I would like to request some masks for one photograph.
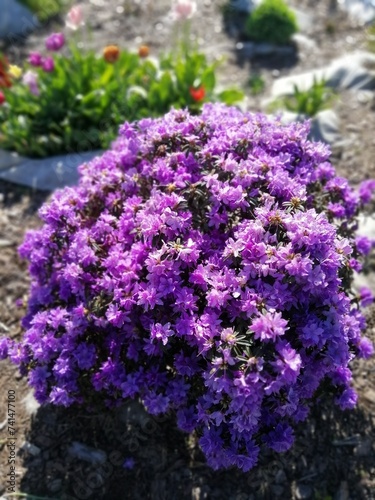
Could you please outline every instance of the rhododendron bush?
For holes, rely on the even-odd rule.
[[[22,341],[3,340],[0,346],[2,357],[9,356],[27,377],[39,401],[58,405],[117,406],[129,398],[139,398],[151,414],[175,413],[180,430],[197,432],[202,450],[213,468],[236,466],[246,471],[255,466],[260,447],[267,446],[281,453],[293,444],[293,427],[308,417],[311,406],[324,395],[331,396],[342,409],[354,407],[356,400],[349,363],[355,356],[368,357],[373,353],[370,341],[361,335],[366,327],[360,304],[372,301],[367,292],[357,295],[351,289],[353,270],[360,270],[362,256],[370,251],[372,242],[355,236],[357,214],[371,199],[375,182],[367,181],[355,192],[344,179],[336,176],[326,145],[307,140],[308,124],[281,125],[276,119],[257,114],[244,114],[235,108],[209,104],[198,117],[177,109],[163,117],[124,124],[111,150],[82,167],[79,186],[58,191],[40,211],[44,227],[28,233],[19,253],[29,260],[32,282],[27,315],[22,322],[26,331]]]

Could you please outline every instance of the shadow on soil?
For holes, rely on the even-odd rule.
[[[314,410],[308,421],[299,427],[294,448],[286,455],[264,452],[257,469],[245,474],[232,470],[217,473],[208,468],[194,438],[178,432],[171,418],[158,419],[148,416],[139,404],[132,402],[123,407],[106,413],[91,415],[82,410],[60,409],[49,406],[41,407],[35,415],[27,441],[41,449],[21,455],[27,471],[21,483],[21,491],[51,499],[72,500],[122,500],[133,499],[172,500],[231,499],[241,500],[306,498],[327,500],[336,498],[371,499],[371,492],[367,492],[364,482],[364,473],[375,469],[375,455],[372,445],[375,435],[371,417],[360,410],[342,413],[332,406],[322,405]],[[348,490],[349,496],[336,496],[344,489]]]
[[[25,198],[29,199],[29,203],[25,207],[24,215],[29,215],[34,214],[46,200],[50,194],[50,192],[37,190],[27,187],[11,183],[0,179],[0,195],[2,199],[1,202],[3,207],[8,208],[20,203]]]

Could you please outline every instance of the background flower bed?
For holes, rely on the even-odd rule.
[[[42,449],[38,456],[23,452],[18,464],[23,478],[20,488],[52,498],[63,498],[62,491],[78,497],[68,486],[75,478],[79,484],[89,477],[93,486],[98,466],[67,455],[68,446],[75,440],[107,452],[120,451],[123,456],[134,456],[137,466],[132,472],[117,465],[102,485],[99,480],[88,494],[88,498],[192,498],[243,499],[254,498],[311,498],[316,491],[316,498],[341,498],[372,499],[374,488],[373,476],[375,463],[373,450],[375,401],[372,395],[375,386],[373,364],[355,365],[355,380],[360,393],[359,409],[340,417],[330,406],[322,407],[298,433],[295,450],[284,456],[269,455],[259,470],[246,475],[232,473],[214,473],[207,468],[193,441],[187,441],[171,427],[171,422],[149,421],[135,408],[109,419],[104,414],[88,420],[85,415],[62,410],[57,412],[48,408],[38,411],[32,423],[29,411],[23,402],[19,404],[21,435]],[[1,217],[1,292],[0,319],[15,337],[20,333],[18,321],[24,312],[15,306],[15,299],[27,291],[23,264],[16,258],[16,246],[22,241],[24,229],[39,224],[34,211],[45,195],[2,184],[3,199]],[[374,175],[374,145],[373,141],[374,119],[371,102],[361,102],[347,92],[335,106],[339,111],[346,144],[335,152],[334,163],[341,175],[347,176],[355,183]],[[363,29],[351,27],[341,14],[335,14],[337,32],[329,37],[325,30],[329,2],[320,1],[312,6],[321,20],[314,25],[314,37],[319,43],[319,51],[305,51],[296,68],[281,67],[273,61],[265,61],[267,68],[259,61],[252,62],[253,69],[261,69],[268,88],[273,80],[272,71],[276,70],[283,74],[302,70],[322,63],[337,55],[338,50],[347,51],[364,45]],[[197,22],[197,29],[208,51],[228,51],[229,63],[221,73],[221,81],[248,82],[249,62],[242,69],[235,66],[235,57],[231,52],[232,42],[221,33],[214,34],[214,27],[220,25],[220,16],[213,5],[204,7],[205,17]],[[153,31],[149,31],[150,18],[145,4],[145,12],[129,20],[125,36],[132,40],[141,35],[144,41],[153,41],[153,46],[163,48],[169,31],[155,27],[163,22],[162,3],[154,9],[152,21]],[[97,8],[94,20],[110,42],[115,32],[122,33],[117,24],[118,15],[110,15],[107,8]],[[4,386],[14,380],[14,370],[5,366],[1,373]],[[23,381],[17,380],[15,385],[22,399],[28,392]],[[42,36],[30,39],[36,49],[42,42]],[[2,449],[1,456],[5,467],[6,450]],[[309,1],[302,4],[308,12]],[[370,320],[370,334],[374,323]],[[114,1],[113,10],[119,5]]]

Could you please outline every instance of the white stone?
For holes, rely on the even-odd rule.
[[[293,75],[276,80],[273,85],[271,94],[274,98],[294,94],[294,85],[303,91],[309,90],[313,85],[315,81],[319,81],[326,80],[327,85],[336,89],[375,90],[375,54],[363,51],[359,51],[334,60],[329,66],[316,69],[312,71],[297,75]]]
[[[318,49],[318,47],[314,39],[305,35],[301,33],[295,33],[292,37],[292,39],[297,45],[300,50],[304,50],[305,49],[310,51],[314,51],[314,53],[316,53]]]
[[[375,0],[338,0],[339,3],[342,9],[346,10],[351,18],[357,22],[363,25],[371,23],[375,18]]]
[[[31,391],[21,400],[24,405],[26,411],[29,415],[33,415],[36,414],[37,410],[39,409],[40,405],[37,401],[34,396],[33,391]]]
[[[32,14],[28,8],[20,4],[15,0],[0,0],[0,39],[3,39],[9,43],[11,43],[14,38],[25,37],[39,25],[37,18]]]
[[[319,112],[317,114],[311,121],[311,127],[309,136],[311,140],[317,141],[321,141],[326,143],[332,145],[336,143],[341,139],[341,135],[339,129],[339,121],[337,116],[335,112],[331,109],[327,109]]]
[[[339,141],[341,137],[339,130],[339,122],[336,113],[330,109],[323,110],[318,113],[314,117],[310,118],[310,129],[309,138],[310,140],[319,141],[332,145]],[[282,111],[276,115],[281,117],[281,122],[287,124],[297,121],[301,122],[309,119],[307,116],[287,111]]]
[[[358,218],[358,223],[359,225],[358,229],[357,234],[361,236],[365,236],[371,239],[375,239],[375,218],[372,216],[366,216],[362,214]]]

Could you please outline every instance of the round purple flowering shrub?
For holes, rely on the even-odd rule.
[[[9,341],[2,348],[3,358],[7,355],[26,373],[39,401],[58,405],[115,406],[130,398],[139,398],[151,414],[176,413],[178,427],[188,432],[196,431],[209,464],[214,468],[235,466],[247,471],[255,465],[261,445],[283,452],[293,444],[293,426],[307,417],[310,408],[322,395],[331,395],[342,408],[352,408],[356,402],[348,363],[356,356],[369,357],[373,346],[362,334],[366,323],[360,311],[361,297],[351,293],[352,271],[360,268],[360,251],[368,252],[370,243],[355,237],[356,217],[364,203],[371,202],[374,182],[364,182],[358,192],[352,190],[345,179],[336,176],[325,145],[307,141],[308,124],[283,125],[262,115],[247,114],[221,105],[205,105],[201,116],[191,116],[185,111],[172,111],[162,119],[147,119],[120,127],[120,136],[109,152],[82,166],[79,186],[58,191],[39,212],[45,226],[28,234],[19,252],[29,260],[32,279],[28,313],[23,322],[26,332],[20,344]]]

